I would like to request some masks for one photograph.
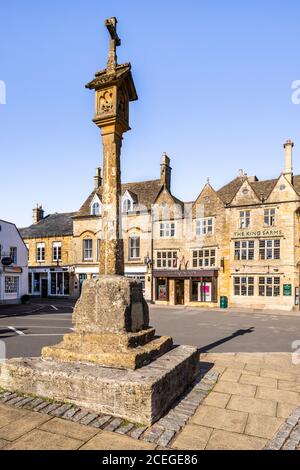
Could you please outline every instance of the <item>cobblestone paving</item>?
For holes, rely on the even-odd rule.
[[[219,372],[209,371],[207,366],[200,364],[199,375],[193,384],[173,406],[166,415],[150,427],[145,427],[135,423],[131,423],[125,420],[108,415],[95,413],[89,410],[83,409],[73,405],[59,402],[50,402],[37,397],[31,397],[5,391],[0,391],[0,403],[6,405],[28,410],[36,411],[50,416],[64,419],[72,422],[122,435],[126,435],[132,438],[167,448],[193,415],[199,406],[216,384],[219,376]]]
[[[300,407],[298,407],[288,418],[279,431],[269,444],[266,446],[266,450],[300,450]]]

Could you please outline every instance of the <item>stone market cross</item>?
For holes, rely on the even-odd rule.
[[[195,378],[198,370],[198,349],[190,346],[173,347],[173,338],[166,336],[156,336],[154,328],[149,327],[149,308],[143,296],[141,283],[124,276],[123,240],[121,234],[120,200],[121,196],[121,173],[120,158],[123,133],[129,131],[129,102],[138,99],[129,63],[117,65],[116,48],[121,42],[116,33],[117,18],[110,18],[105,22],[110,34],[110,50],[106,69],[96,73],[95,77],[86,87],[95,91],[95,115],[93,121],[101,129],[103,149],[102,223],[99,279],[90,279],[84,282],[80,299],[76,303],[73,313],[74,332],[66,335],[58,345],[43,347],[41,358],[17,358],[0,363],[0,388],[68,402],[97,412],[106,413],[136,422],[150,425],[162,416]]]

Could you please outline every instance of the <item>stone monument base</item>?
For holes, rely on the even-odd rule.
[[[119,417],[134,422],[150,425],[159,419],[193,381],[197,374],[199,355],[195,347],[187,346],[179,346],[172,349],[151,363],[137,370],[126,370],[104,367],[94,364],[71,362],[59,362],[38,358],[18,358],[0,362],[0,386],[7,390],[72,403],[91,410]]]

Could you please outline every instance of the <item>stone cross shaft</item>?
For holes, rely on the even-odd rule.
[[[110,127],[102,129],[103,157],[103,172],[102,195],[102,236],[100,252],[100,274],[111,275],[113,274],[124,275],[124,256],[120,211],[121,183],[120,157],[122,140],[122,136]]]

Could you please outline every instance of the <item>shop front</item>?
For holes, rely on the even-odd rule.
[[[28,276],[28,289],[29,295],[45,298],[50,297],[66,297],[70,296],[71,290],[70,284],[72,273],[70,272],[70,268],[66,267],[67,268],[30,268]]]
[[[155,302],[159,304],[180,305],[207,305],[205,306],[218,304],[218,270],[159,270],[153,271],[154,285],[154,296]]]

